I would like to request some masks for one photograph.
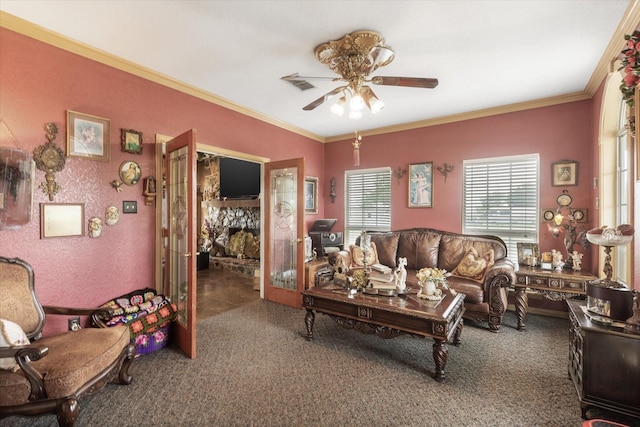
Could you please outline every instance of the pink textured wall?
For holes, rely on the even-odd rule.
[[[442,175],[434,170],[433,199],[433,208],[408,208],[408,175],[404,176],[399,182],[393,177],[392,184],[392,230],[414,227],[426,227],[459,232],[462,226],[462,160],[534,153],[540,154],[540,207],[557,207],[556,198],[565,187],[551,187],[551,163],[568,158],[579,162],[578,186],[566,187],[573,198],[573,206],[589,208],[589,212],[593,212],[592,179],[594,175],[592,154],[591,101],[581,101],[572,103],[405,131],[392,134],[364,137],[360,148],[361,166],[353,167],[351,140],[327,144],[325,182],[335,175],[337,182],[338,195],[335,204],[325,204],[325,214],[329,217],[342,218],[344,209],[344,170],[391,166],[394,171],[399,167],[407,168],[410,163],[434,162],[434,166],[451,162],[455,168],[448,176],[446,184]],[[538,239],[542,251],[563,248],[562,240],[553,238],[546,228],[546,224],[541,224]],[[588,270],[592,267],[588,253],[582,268]],[[345,226],[341,221],[335,229],[341,229]]]
[[[63,188],[54,198],[54,203],[85,203],[85,217],[104,216],[105,207],[113,203],[121,209],[123,200],[137,200],[138,214],[121,214],[117,226],[105,227],[101,238],[73,237],[40,240],[39,203],[49,203],[47,196],[35,188],[33,220],[27,225],[16,230],[0,230],[0,255],[25,259],[35,270],[37,291],[42,303],[51,305],[94,306],[132,290],[154,285],[154,241],[155,217],[153,206],[145,206],[142,194],[142,185],[125,186],[119,194],[108,184],[118,177],[119,165],[126,160],[135,160],[141,167],[143,176],[155,175],[154,142],[156,133],[175,136],[191,128],[197,129],[200,142],[277,160],[304,156],[308,175],[320,176],[323,165],[323,145],[302,136],[89,60],[7,30],[0,28],[0,114],[14,135],[18,147],[30,153],[45,141],[44,122],[55,122],[60,131],[55,142],[64,149],[66,142],[66,111],[71,110],[111,119],[110,161],[104,162],[68,157],[64,170],[56,174],[56,180]],[[144,143],[142,156],[120,152],[120,128],[134,129],[143,133]],[[46,329],[45,333],[66,328],[66,321],[57,320]],[[44,172],[36,171],[36,186],[44,180]]]

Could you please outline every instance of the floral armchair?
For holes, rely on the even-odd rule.
[[[42,330],[45,323],[45,314],[68,315],[95,315],[96,309],[75,309],[60,307],[42,306],[35,293],[33,270],[29,264],[17,258],[0,257],[0,419],[12,416],[35,416],[54,412],[61,426],[74,426],[79,416],[79,402],[82,397],[96,393],[111,381],[129,385],[132,379],[128,372],[135,355],[135,348],[130,342],[129,330],[125,325],[111,328],[87,328],[42,338]]]

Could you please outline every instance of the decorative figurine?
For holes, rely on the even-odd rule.
[[[407,258],[405,257],[398,257],[398,266],[394,272],[394,283],[396,287],[399,291],[404,291],[406,288],[406,284],[407,270],[406,272]]]
[[[106,208],[105,215],[105,221],[108,226],[112,226],[116,224],[118,222],[119,216],[118,208],[113,205],[111,205]]]
[[[556,249],[552,249],[551,254],[552,252],[552,260],[553,258],[552,265],[558,273],[559,272],[561,271],[565,264],[562,259],[562,253],[559,251],[554,250]]]
[[[97,238],[101,236],[103,223],[102,219],[98,217],[93,217],[89,219],[89,237],[92,238]]]
[[[581,270],[581,266],[583,255],[582,253],[578,253],[575,249],[572,253],[571,257],[572,261],[572,267],[574,271],[579,271]]]

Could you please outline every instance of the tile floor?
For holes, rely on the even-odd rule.
[[[201,320],[241,306],[259,299],[260,295],[259,290],[254,290],[254,285],[259,285],[259,278],[256,278],[234,272],[210,267],[197,272],[197,320]]]

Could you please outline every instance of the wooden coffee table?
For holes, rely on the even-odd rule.
[[[440,383],[446,379],[444,371],[448,356],[447,342],[451,342],[457,346],[461,343],[460,337],[463,330],[464,294],[444,290],[442,301],[429,301],[416,297],[417,290],[410,290],[408,294],[402,297],[394,296],[390,297],[365,294],[361,292],[351,294],[340,286],[329,284],[322,287],[316,287],[303,291],[303,305],[306,310],[305,321],[307,332],[307,340],[313,340],[313,328],[316,312],[329,315],[341,326],[354,329],[364,334],[374,334],[384,338],[392,338],[402,334],[407,334],[418,337],[430,337],[434,339],[433,350],[433,357],[435,364],[435,371],[433,378]]]

